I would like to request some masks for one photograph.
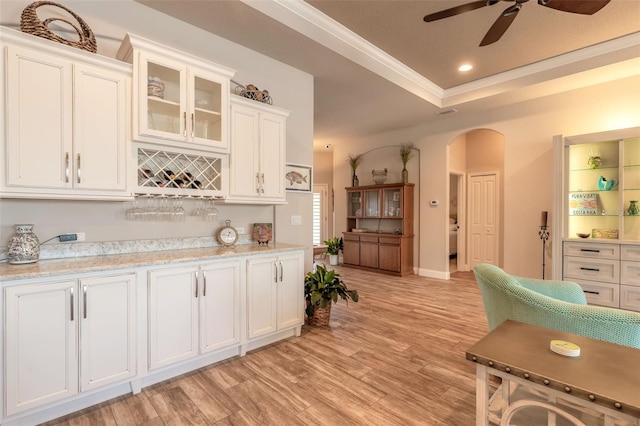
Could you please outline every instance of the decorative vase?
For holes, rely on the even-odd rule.
[[[628,208],[627,211],[630,216],[635,216],[639,215],[639,213],[638,200],[631,200]]]
[[[338,265],[338,259],[339,255],[335,255],[331,254],[329,256],[330,265],[334,266],[337,265]]]
[[[19,224],[15,226],[16,233],[9,238],[7,249],[7,256],[9,264],[20,264],[33,263],[39,261],[40,245],[39,241],[33,230],[34,224]]]
[[[307,324],[314,326],[328,326],[330,321],[331,303],[329,303],[326,308],[322,308],[318,306],[315,307],[313,316],[307,318]]]
[[[386,168],[382,170],[372,170],[372,178],[375,184],[384,184],[387,178],[387,168]]]
[[[407,171],[406,167],[403,167],[401,175],[401,179],[402,183],[408,183],[408,169]]]
[[[352,187],[358,187],[359,185],[359,180],[357,176],[354,171],[352,177]]]

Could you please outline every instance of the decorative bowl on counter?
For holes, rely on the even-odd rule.
[[[581,238],[587,238],[591,235],[588,233],[576,233],[577,236]]]

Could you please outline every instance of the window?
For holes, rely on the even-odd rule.
[[[328,185],[324,184],[313,185],[313,210],[312,221],[313,245],[321,245],[327,238],[328,225],[327,202]]]

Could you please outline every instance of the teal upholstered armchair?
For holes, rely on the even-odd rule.
[[[543,280],[513,276],[493,265],[479,264],[473,270],[481,291],[490,331],[508,319],[619,344],[640,349],[640,313],[610,308],[587,305],[583,291],[578,284],[564,281]]]

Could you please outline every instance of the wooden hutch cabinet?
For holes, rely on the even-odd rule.
[[[399,276],[413,274],[413,222],[414,184],[408,183],[397,183],[346,188],[347,198],[347,230],[344,234],[343,263],[347,266],[356,267]]]

